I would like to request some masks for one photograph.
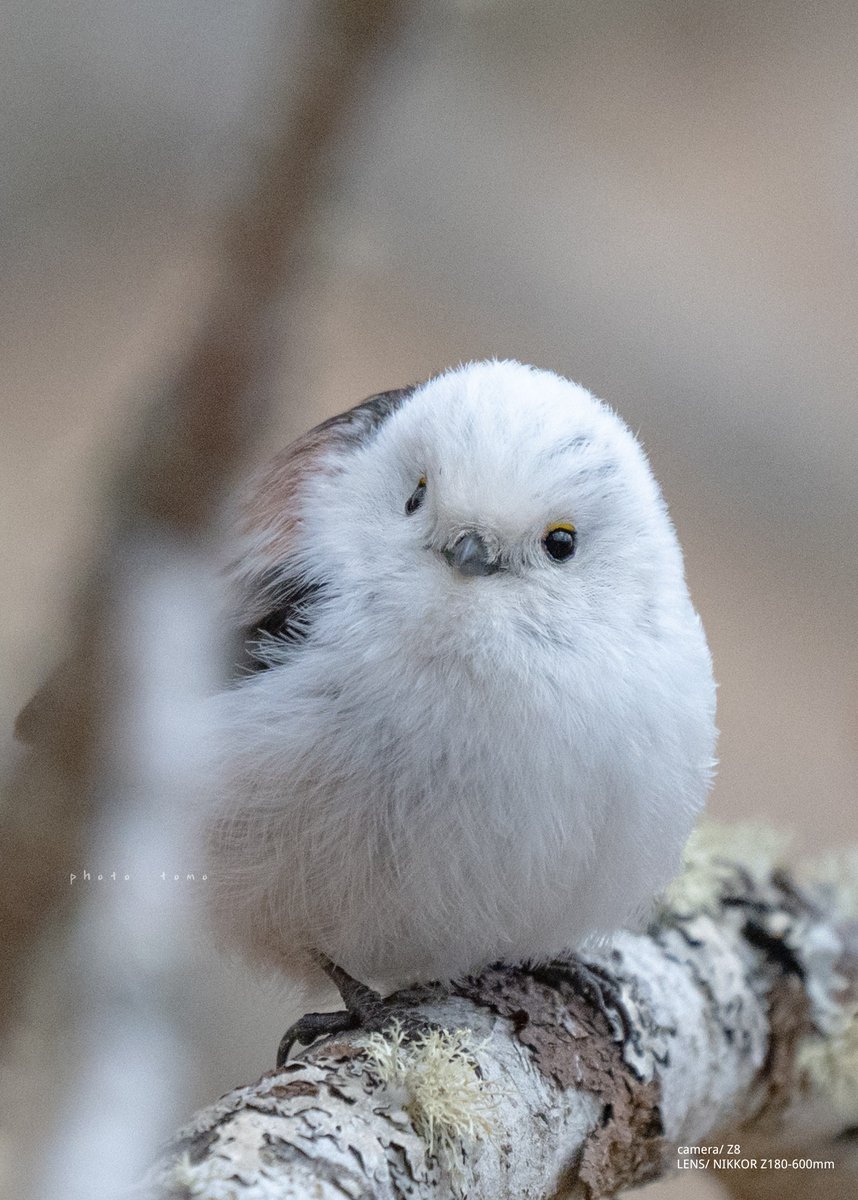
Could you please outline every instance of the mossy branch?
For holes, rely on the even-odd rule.
[[[395,1027],[384,1038],[356,1033],[319,1043],[303,1057],[224,1097],[182,1129],[140,1190],[147,1197],[307,1198],[311,1197],[434,1198],[606,1197],[674,1170],[685,1146],[740,1145],[742,1156],[800,1154],[803,1148],[825,1146],[832,1161],[858,1119],[858,940],[854,880],[849,870],[801,870],[781,864],[779,839],[756,831],[709,827],[693,838],[684,871],[646,934],[621,933],[610,948],[586,957],[615,980],[629,1030],[621,1040],[602,1014],[563,980],[550,987],[524,968],[492,968],[422,1008],[426,1018],[450,1031],[409,1044]]]

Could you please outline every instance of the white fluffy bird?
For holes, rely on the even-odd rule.
[[[235,579],[249,671],[217,703],[217,780],[211,839],[219,880],[215,902],[220,926],[252,960],[303,978],[333,964],[357,979],[388,988],[417,981],[450,980],[495,961],[547,961],[638,919],[676,871],[685,841],[712,782],[715,690],[705,635],[687,593],[680,547],[643,450],[621,419],[583,388],[553,374],[509,361],[460,366],[421,385],[375,396],[304,435],[260,474],[243,504]]]

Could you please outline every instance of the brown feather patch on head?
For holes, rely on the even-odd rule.
[[[247,542],[246,550],[231,569],[240,593],[237,616],[244,629],[243,643],[251,648],[261,632],[272,632],[291,626],[290,614],[295,615],[294,597],[301,597],[300,609],[305,610],[308,596],[318,592],[318,585],[304,580],[283,579],[279,567],[287,560],[300,522],[299,501],[304,482],[320,471],[336,471],[336,458],[330,451],[347,451],[365,444],[381,425],[415,390],[416,384],[374,395],[354,407],[319,424],[276,455],[258,472],[240,505],[238,524],[238,535]]]
[[[399,406],[414,392],[416,384],[373,395],[347,411],[329,418],[307,432],[275,456],[257,476],[243,506],[240,521],[241,533],[257,534],[268,530],[272,535],[271,550],[276,555],[278,547],[287,547],[296,526],[296,503],[303,481],[315,472],[322,469],[330,450],[338,448],[346,449],[362,445]]]

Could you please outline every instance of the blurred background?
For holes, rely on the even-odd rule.
[[[411,6],[401,35],[373,72],[329,162],[283,327],[278,410],[253,435],[259,456],[364,396],[476,357],[514,357],[565,373],[612,403],[643,438],[681,535],[692,593],[707,628],[719,679],[720,769],[710,808],[722,819],[762,819],[795,832],[802,851],[854,842],[858,764],[858,480],[858,337],[858,70],[858,8],[848,0],[578,0],[442,0]],[[198,324],[217,269],[215,232],[263,135],[260,99],[273,47],[299,65],[313,32],[314,3],[265,0],[77,0],[69,4],[7,0],[0,15],[0,185],[2,470],[0,716],[4,731],[63,651],[71,597],[102,545],[107,486],[140,429],[153,381],[168,371]],[[168,1130],[199,1105],[268,1068],[288,1016],[276,991],[219,959],[200,931],[195,907],[176,900],[177,971],[168,983],[189,1057],[185,1085],[160,1115]],[[33,957],[30,988],[5,1059],[0,1179],[13,1196],[37,1169],[51,1080],[64,1070],[70,972],[82,963],[49,934]],[[715,1197],[716,1184],[689,1176],[650,1188],[651,1197]],[[91,871],[135,866],[135,846],[127,845],[123,862],[79,862]],[[105,891],[88,897],[90,916],[114,902]]]

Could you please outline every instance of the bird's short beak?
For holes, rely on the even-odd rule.
[[[466,576],[485,576],[499,571],[499,563],[492,557],[487,544],[477,532],[465,532],[449,547],[442,552],[450,565]]]

